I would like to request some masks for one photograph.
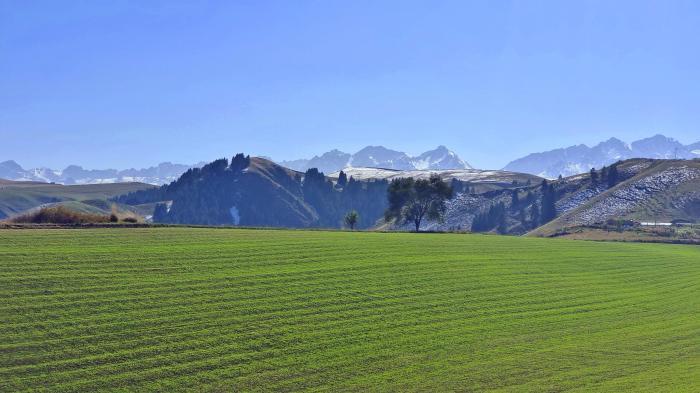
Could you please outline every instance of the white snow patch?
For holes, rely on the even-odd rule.
[[[523,179],[521,174],[506,171],[490,170],[463,169],[443,170],[398,170],[382,168],[354,167],[343,168],[343,170],[349,178],[351,176],[357,180],[383,179],[390,180],[397,178],[406,178],[411,177],[415,179],[426,179],[434,174],[438,174],[445,180],[455,179],[468,182],[497,183],[511,182],[517,178]],[[339,172],[333,172],[329,176],[338,178]]]
[[[602,200],[598,201],[592,206],[574,215],[570,220],[580,225],[589,225],[598,222],[603,222],[609,218],[616,217],[621,217],[628,213],[636,206],[648,200],[654,195],[658,193],[663,192],[684,182],[692,180],[700,177],[700,170],[685,166],[681,166],[668,169],[638,180],[619,189],[614,190],[612,194]]]
[[[229,209],[232,219],[233,224],[235,225],[239,225],[240,221],[240,216],[239,211],[236,206],[234,206]]]

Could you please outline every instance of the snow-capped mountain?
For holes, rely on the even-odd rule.
[[[13,180],[21,179],[25,176],[26,172],[21,166],[14,161],[10,160],[4,162],[0,162],[0,179]]]
[[[412,162],[415,169],[423,170],[428,169],[442,170],[447,169],[468,169],[473,168],[467,162],[461,159],[453,152],[449,150],[444,146],[440,145],[434,150],[426,152],[412,159]]]
[[[656,135],[652,137],[643,139],[627,144],[615,137],[591,147],[584,145],[579,145],[538,153],[534,153],[511,162],[505,166],[504,170],[528,173],[549,178],[555,178],[560,175],[568,176],[586,172],[593,168],[600,168],[628,158],[683,159],[700,158],[700,142],[686,146],[671,138],[661,135]]]
[[[306,165],[308,168],[315,167],[321,171],[327,173],[337,167],[344,165],[351,159],[351,155],[347,153],[342,152],[336,149],[334,149],[320,156],[316,156],[311,159],[307,161]]]
[[[305,159],[289,161],[280,161],[279,164],[299,171],[304,171],[310,168],[316,168],[325,173],[332,173],[348,167],[363,167],[382,168],[398,170],[425,170],[430,169],[434,170],[455,169],[472,169],[470,165],[444,146],[439,146],[435,149],[424,153],[416,157],[412,157],[405,153],[380,146],[368,146],[353,154],[350,154],[335,150],[316,156],[311,159]]]
[[[153,167],[138,169],[116,170],[117,169],[94,170],[85,169],[80,166],[71,165],[62,170],[55,170],[47,168],[41,168],[25,169],[12,160],[0,163],[0,178],[9,180],[24,181],[52,182],[62,184],[92,184],[126,182],[139,182],[157,185],[167,184],[177,179],[186,171],[194,166],[185,165],[166,162]]]

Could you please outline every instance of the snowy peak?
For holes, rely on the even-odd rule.
[[[347,163],[351,156],[350,154],[342,152],[336,149],[334,149],[319,156],[315,156],[304,164],[309,167],[316,167],[321,171],[326,173],[339,165],[344,165],[342,164]]]
[[[468,169],[472,168],[468,163],[458,157],[456,153],[443,146],[439,146],[435,149],[421,154],[416,157],[411,157],[407,153],[386,148],[382,146],[368,146],[353,154],[345,153],[337,150],[333,150],[311,159],[303,159],[288,161],[280,161],[279,164],[298,171],[304,171],[310,168],[318,168],[321,172],[328,173],[336,172],[347,167],[359,167],[382,168],[398,170],[421,170]]]
[[[24,173],[24,169],[18,164],[14,161],[10,160],[8,161],[0,162],[0,178],[10,180],[19,179]]]
[[[351,156],[351,160],[344,166],[365,167],[377,167],[403,170],[412,169],[412,159],[405,153],[389,149],[382,146],[367,146]]]
[[[631,158],[678,159],[700,158],[700,149],[697,153],[693,152],[700,147],[700,142],[686,146],[671,138],[658,134],[648,138],[642,139],[628,144],[616,138],[611,138],[592,147],[581,145],[539,153],[534,153],[511,162],[503,169],[528,173],[554,179],[560,175],[568,176],[586,172],[593,168],[600,168],[614,163],[618,161]]]
[[[89,170],[77,165],[70,165],[62,170],[55,170],[47,168],[40,168],[24,169],[14,161],[0,162],[0,178],[17,181],[33,181],[64,184],[96,184],[126,182],[139,182],[157,185],[169,183],[177,179],[186,171],[194,166],[166,163],[162,163],[155,167],[139,169],[115,170],[117,169]]]
[[[668,159],[677,158],[683,158],[682,156],[686,149],[684,145],[672,138],[669,138],[658,134],[652,137],[633,142],[631,145],[632,150],[641,157],[650,158]]]
[[[432,169],[438,170],[449,169],[472,169],[472,167],[465,161],[459,158],[455,153],[444,146],[440,145],[436,149],[423,153],[417,157],[413,158],[412,162],[415,169],[423,170]]]

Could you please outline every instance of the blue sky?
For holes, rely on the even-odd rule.
[[[13,158],[25,166],[62,167],[73,162],[88,167],[141,167],[164,161],[192,163],[242,152],[282,159],[305,157],[335,148],[353,152],[366,145],[382,145],[414,154],[444,143],[477,168],[498,168],[526,153],[581,143],[591,144],[613,136],[629,141],[661,132],[686,143],[700,141],[700,1],[261,1],[14,1],[0,0],[0,161]]]

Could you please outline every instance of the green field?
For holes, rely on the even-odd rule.
[[[275,390],[366,391],[700,391],[700,247],[691,246],[586,242],[566,240],[472,235],[172,228],[132,229],[0,230],[0,391],[184,390],[225,391]]]

